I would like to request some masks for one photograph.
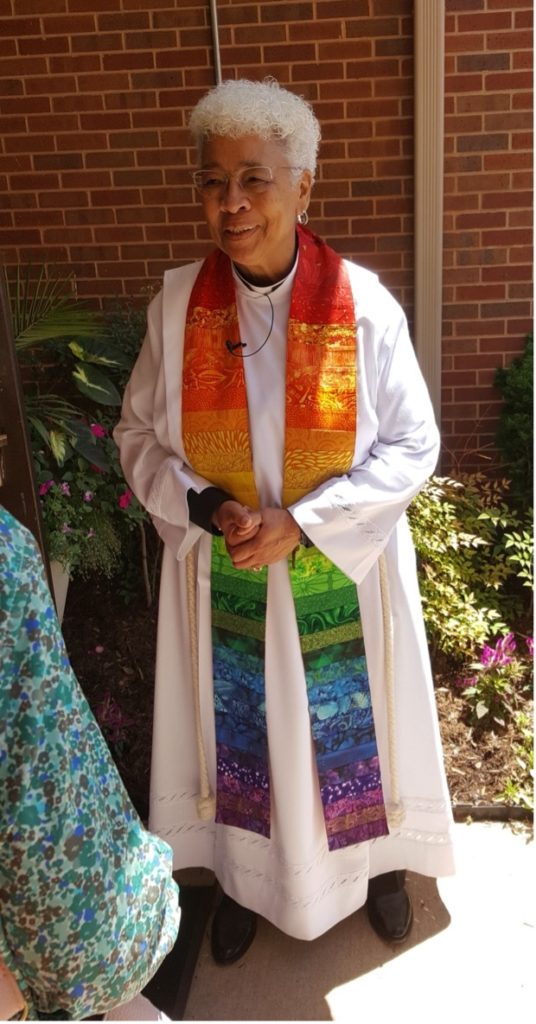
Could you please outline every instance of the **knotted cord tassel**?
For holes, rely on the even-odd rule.
[[[387,567],[385,556],[382,552],[378,561],[384,635],[384,652],[387,710],[388,744],[391,791],[391,801],[386,810],[389,826],[395,829],[400,827],[405,817],[405,813],[400,797],[396,740],[393,637],[392,617],[389,586]]]
[[[186,557],[187,597],[188,605],[189,632],[194,710],[200,783],[200,794],[197,800],[197,812],[200,819],[205,821],[215,817],[216,801],[210,787],[207,762],[202,729],[199,684],[199,662],[198,643],[196,571],[194,550],[190,549]]]

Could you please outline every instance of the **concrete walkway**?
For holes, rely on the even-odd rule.
[[[289,938],[261,919],[256,938],[246,957],[229,967],[218,967],[211,961],[207,928],[184,1013],[183,1020],[242,1021],[369,1021],[381,1024],[388,1020],[421,1024],[515,1021],[532,1015],[535,995],[534,976],[536,967],[535,892],[536,866],[531,832],[526,826],[474,823],[456,825],[458,857],[457,876],[437,881],[408,873],[408,890],[413,900],[415,921],[408,943],[398,948],[385,945],[372,932],[363,908],[311,944]]]

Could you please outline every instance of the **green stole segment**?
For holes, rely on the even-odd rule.
[[[317,549],[299,551],[290,573],[308,693],[310,715],[329,849],[334,849],[387,833],[356,586]],[[286,507],[330,477],[349,471],[355,446],[356,402],[356,326],[351,288],[343,261],[314,235],[299,229],[299,263],[293,287],[288,329],[283,503]],[[234,570],[221,539],[214,539],[212,563],[212,629],[218,775],[216,821],[270,836],[270,794],[264,682],[267,569],[257,574]],[[183,437],[187,459],[197,472],[252,507],[259,507],[253,473],[243,361],[230,356],[225,343],[239,339],[238,320],[230,261],[218,251],[204,263],[191,294],[186,323],[182,403]]]

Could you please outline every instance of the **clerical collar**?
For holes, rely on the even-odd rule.
[[[269,285],[257,285],[247,280],[233,262],[232,267],[233,271],[243,285],[250,291],[266,295],[270,295],[281,287],[293,275],[296,268],[298,257],[298,252],[296,249],[295,257],[291,268],[285,276],[273,284]]]

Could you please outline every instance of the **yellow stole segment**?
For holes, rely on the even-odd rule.
[[[298,227],[299,263],[293,284],[288,329],[286,375],[286,398],[283,507],[287,507],[327,479],[349,471],[355,447],[357,388],[357,327],[350,281],[342,259],[325,243],[305,229]],[[232,355],[225,344],[240,342],[233,276],[230,259],[217,249],[204,261],[190,297],[186,321],[182,397],[183,442],[188,462],[197,473],[252,508],[260,507],[254,480],[249,430],[249,420],[243,360]]]

